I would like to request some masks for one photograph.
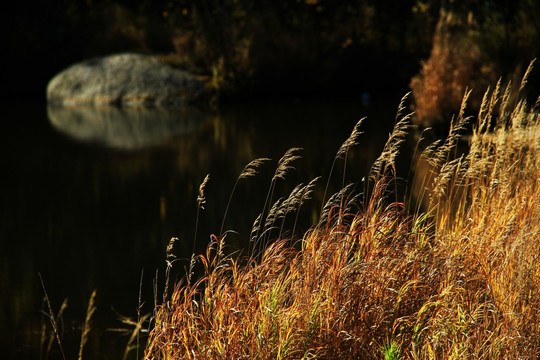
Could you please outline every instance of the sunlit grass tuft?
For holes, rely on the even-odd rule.
[[[395,159],[408,128],[410,115],[402,115],[404,104],[400,105],[396,127],[362,190],[360,201],[352,186],[345,186],[325,202],[318,221],[293,246],[290,238],[283,236],[283,217],[297,209],[315,184],[299,185],[289,196],[272,204],[276,180],[283,178],[291,163],[283,159],[296,160],[298,149],[291,149],[280,161],[268,193],[267,201],[252,233],[254,242],[244,258],[223,254],[224,236],[213,236],[205,254],[196,256],[204,271],[203,276],[178,283],[170,297],[157,305],[145,352],[146,359],[427,359],[472,358],[479,359],[536,358],[540,356],[540,170],[540,117],[523,101],[512,104],[499,85],[486,95],[475,128],[469,139],[469,151],[462,155],[455,150],[467,123],[474,120],[464,115],[468,93],[445,141],[427,148],[419,159],[427,163],[426,177],[418,181],[428,200],[426,209],[409,212],[408,200],[398,201],[395,192],[396,175]],[[360,132],[355,128],[352,146]],[[348,147],[337,155],[345,158]]]

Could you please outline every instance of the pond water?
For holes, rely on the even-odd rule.
[[[4,104],[3,129],[0,133],[2,174],[0,280],[0,341],[3,353],[12,358],[44,358],[51,330],[39,274],[42,278],[54,313],[58,312],[65,298],[69,302],[58,323],[67,359],[77,357],[81,329],[91,292],[97,289],[96,310],[92,330],[84,353],[86,358],[119,359],[124,352],[129,336],[118,329],[131,329],[120,321],[120,316],[136,317],[141,276],[142,280],[142,313],[151,312],[153,303],[153,283],[158,270],[158,286],[162,289],[166,247],[172,235],[181,238],[178,256],[190,258],[197,210],[197,190],[207,173],[211,175],[206,191],[206,205],[200,216],[196,252],[204,250],[210,234],[218,232],[231,190],[238,175],[248,162],[259,157],[271,158],[257,177],[242,180],[233,198],[224,228],[239,232],[228,240],[231,250],[245,248],[252,222],[261,210],[276,163],[286,150],[292,147],[301,147],[303,158],[295,162],[295,168],[279,186],[275,198],[286,195],[296,184],[323,175],[320,186],[324,187],[335,153],[360,118],[367,116],[359,146],[348,156],[347,181],[359,181],[379,154],[393,123],[399,98],[393,98],[365,107],[359,102],[305,103],[254,103],[224,105],[219,110],[173,109],[58,108],[40,104]],[[61,358],[54,342],[49,358]],[[336,187],[341,183],[341,172],[335,171]],[[311,215],[307,210],[303,215],[305,225],[309,223]],[[46,337],[44,345],[40,345],[43,333]]]

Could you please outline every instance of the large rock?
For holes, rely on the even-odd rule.
[[[159,60],[157,56],[134,54],[121,54],[92,59],[73,65],[55,76],[49,83],[47,89],[47,98],[50,103],[71,104],[111,104],[134,105],[160,105],[167,104],[182,105],[196,102],[208,96],[206,82],[193,74],[170,67]]]

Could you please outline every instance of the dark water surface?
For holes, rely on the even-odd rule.
[[[58,324],[67,358],[77,358],[81,329],[91,291],[97,290],[97,309],[84,358],[118,359],[122,357],[129,336],[113,329],[130,328],[119,321],[119,316],[137,317],[139,281],[144,269],[142,289],[143,313],[151,312],[153,303],[153,280],[159,270],[158,285],[162,289],[166,247],[172,235],[181,238],[180,255],[189,258],[192,248],[197,207],[196,200],[198,187],[208,172],[211,178],[206,191],[207,204],[200,218],[197,251],[203,251],[210,234],[218,232],[229,195],[238,174],[249,161],[259,157],[272,158],[257,177],[241,181],[227,216],[226,229],[235,229],[240,235],[230,237],[230,249],[239,249],[245,246],[251,225],[261,209],[277,161],[289,147],[304,147],[303,158],[296,162],[296,170],[281,184],[275,197],[283,196],[300,182],[306,182],[319,175],[323,176],[320,187],[324,186],[335,153],[360,118],[368,115],[360,145],[349,156],[347,175],[351,180],[359,181],[379,153],[392,126],[399,99],[388,99],[365,108],[359,102],[323,103],[240,104],[224,106],[214,111],[176,109],[52,108],[42,104],[4,104],[0,135],[2,184],[0,236],[0,340],[3,358],[40,358],[40,348],[45,349],[49,340],[51,328],[43,300],[44,294],[38,274],[42,276],[54,313],[58,312],[65,298],[69,302]],[[58,345],[54,342],[49,358],[59,358]],[[336,183],[341,184],[341,169],[335,172]],[[304,222],[309,223],[310,211],[304,213]],[[44,333],[46,345],[39,345]]]

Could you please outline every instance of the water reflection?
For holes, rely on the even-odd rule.
[[[43,293],[37,273],[42,273],[54,311],[58,311],[64,298],[70,299],[62,320],[64,346],[68,357],[76,357],[87,302],[94,288],[98,291],[96,319],[85,354],[87,358],[117,359],[121,357],[128,339],[106,329],[120,326],[117,314],[135,316],[137,307],[140,275],[143,268],[143,312],[151,312],[153,301],[153,283],[157,268],[160,272],[158,282],[161,287],[166,245],[171,236],[179,236],[181,257],[189,258],[193,241],[198,186],[208,172],[211,180],[206,189],[207,203],[200,219],[196,251],[202,251],[210,234],[218,232],[234,181],[244,166],[254,158],[268,157],[274,160],[261,169],[261,174],[239,184],[224,226],[241,234],[227,240],[232,250],[245,246],[251,225],[261,210],[276,163],[289,147],[303,147],[303,158],[295,163],[296,170],[277,185],[276,198],[287,194],[297,184],[328,173],[335,153],[360,117],[368,116],[359,145],[348,155],[347,178],[343,180],[339,165],[335,170],[336,188],[344,181],[359,181],[380,151],[393,122],[397,101],[364,108],[358,103],[306,104],[245,104],[223,107],[218,111],[200,113],[189,120],[174,111],[159,109],[129,113],[111,109],[105,110],[98,116],[86,108],[65,109],[40,106],[9,108],[6,116],[14,126],[0,133],[0,141],[4,187],[1,205],[0,294],[10,294],[0,297],[0,338],[10,345],[4,352],[17,358],[39,358],[42,322],[50,327],[47,318],[41,315]],[[307,206],[301,217],[307,225],[312,215]],[[165,120],[156,128],[151,122]]]
[[[194,132],[204,121],[204,113],[196,107],[158,107],[154,108],[142,107],[94,106],[62,106],[50,104],[47,109],[49,121],[58,130],[80,141],[95,142],[116,148],[125,149],[135,149],[151,145],[157,145],[176,135],[184,135]]]

